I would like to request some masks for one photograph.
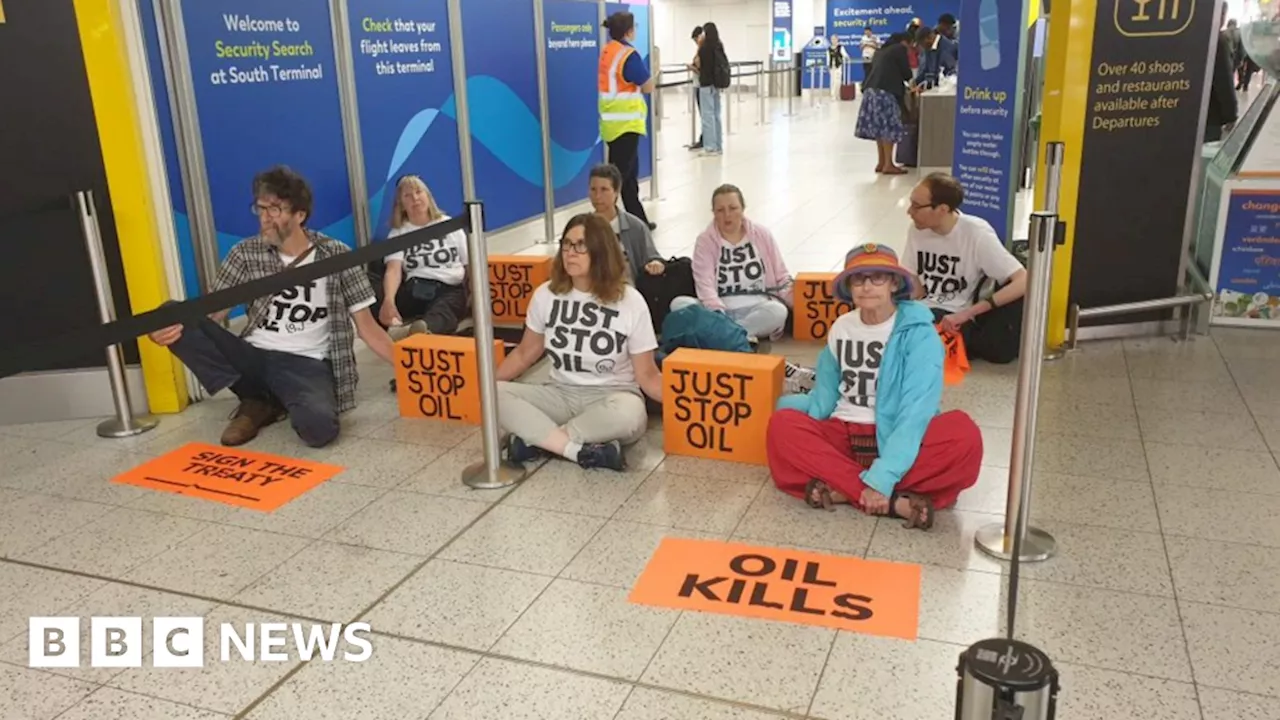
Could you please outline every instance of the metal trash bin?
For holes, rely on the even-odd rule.
[[[977,642],[961,654],[959,662],[955,720],[1054,720],[1060,677],[1048,657],[1040,650],[1024,642],[1002,638],[993,638]]]

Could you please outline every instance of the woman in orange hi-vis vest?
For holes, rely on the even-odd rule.
[[[631,44],[635,36],[635,19],[632,13],[623,11],[612,14],[605,23],[611,39],[601,52],[598,74],[599,108],[602,139],[608,144],[608,161],[619,169],[623,179],[621,193],[625,210],[641,219],[652,229],[657,227],[648,218],[639,196],[638,176],[639,168],[638,158],[639,140],[647,131],[648,107],[643,95],[653,92],[655,81],[640,55]]]

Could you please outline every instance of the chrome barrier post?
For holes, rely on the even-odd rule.
[[[817,82],[816,65],[809,65],[810,91],[809,99],[811,108],[815,106],[817,101]]]
[[[692,148],[698,143],[699,127],[699,120],[697,104],[698,100],[698,90],[696,85],[690,80],[689,89],[689,96],[690,136],[690,143],[685,147]]]
[[[139,435],[155,428],[160,420],[149,414],[134,415],[130,393],[124,371],[124,357],[121,345],[117,342],[106,349],[107,368],[116,416],[100,423],[97,427],[97,433],[100,437],[117,439]],[[101,322],[105,325],[116,321],[115,305],[104,253],[93,191],[78,191],[75,196],[80,216],[81,227],[90,262],[92,276]]]
[[[651,171],[648,198],[651,202],[659,199],[659,155],[661,124],[661,99],[662,91],[659,86],[661,82],[660,49],[654,45],[651,49],[651,65],[654,69],[655,85],[649,105],[649,115],[652,132],[650,139],[650,149]]]
[[[541,147],[543,159],[544,207],[544,233],[540,243],[551,243],[556,236],[555,220],[556,202],[555,198],[553,158],[550,131],[550,120],[547,63],[547,44],[545,22],[544,0],[534,0],[537,91],[540,105]],[[473,297],[489,297],[486,295],[473,295]]]
[[[1046,165],[1045,196],[1045,211],[1057,216],[1059,211],[1059,198],[1065,147],[1063,142],[1051,142],[1046,145],[1045,154]],[[1046,347],[1044,359],[1051,362],[1062,359],[1066,354],[1066,347]]]
[[[462,483],[474,489],[498,489],[511,486],[523,480],[528,474],[523,465],[502,462],[500,454],[493,324],[490,310],[487,242],[485,237],[483,203],[473,201],[466,204],[473,229],[469,237],[469,268],[472,285],[474,332],[480,395],[481,425],[483,448],[483,461],[467,466],[461,473]]]
[[[470,129],[467,78],[461,14],[461,0],[448,0],[447,4],[453,75],[454,94],[464,201],[474,202],[476,198],[474,165]]]
[[[1052,264],[1058,220],[1054,213],[1037,212],[1032,215],[1030,228],[1028,284],[1025,298],[1021,350],[1009,474],[1009,484],[1005,521],[980,527],[975,535],[975,545],[983,552],[998,559],[1031,562],[1048,560],[1056,552],[1056,541],[1048,532],[1029,526],[1030,505],[1036,435],[1038,397],[1044,355]]]
[[[730,136],[733,132],[733,103],[731,97],[727,102],[722,98],[721,107],[723,108],[725,121],[725,134]],[[731,84],[730,88],[723,92],[722,95],[732,89],[735,78],[731,75]]]
[[[766,98],[765,85],[764,81],[767,76],[763,70],[757,77],[756,88],[758,104],[758,125],[762,126],[766,124]]]
[[[794,63],[787,63],[786,74],[785,91],[787,95],[787,117],[794,117],[795,77],[795,70]]]
[[[356,87],[354,75],[354,56],[351,43],[348,6],[347,0],[330,0],[331,27],[335,49],[335,63],[344,136],[344,146],[348,167],[348,178],[352,203],[356,245],[361,248],[370,244],[374,230],[369,203]]]

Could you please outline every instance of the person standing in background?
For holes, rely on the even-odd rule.
[[[625,209],[655,230],[656,224],[649,221],[639,196],[638,174],[639,170],[638,154],[640,138],[647,134],[648,107],[644,95],[653,92],[655,81],[639,54],[631,44],[635,37],[635,21],[633,13],[621,11],[609,16],[605,23],[610,39],[600,56],[598,72],[599,109],[601,121],[601,135],[608,147],[608,161],[619,169],[623,176],[622,197]]]
[[[691,74],[697,76],[699,69],[699,61],[698,50],[701,46],[703,37],[703,29],[700,24],[693,29],[691,37],[695,44],[695,54],[692,61],[687,67]],[[697,142],[689,146],[689,150],[701,150],[703,147],[703,139],[700,132]],[[694,114],[697,115],[699,102],[698,103],[696,84],[693,91],[694,93]]]
[[[957,73],[958,61],[958,42],[956,38],[956,18],[951,14],[947,13],[940,16],[936,28],[937,38],[936,47],[938,54],[938,67],[940,71],[940,76],[951,75]]]
[[[881,46],[879,40],[870,27],[865,27],[860,42],[860,46],[862,61],[864,79],[862,88],[865,93],[866,86],[866,79],[870,77],[871,71],[871,62],[876,52]]]
[[[1228,43],[1220,36],[1216,49],[1210,92],[1205,112],[1205,124],[1203,142],[1207,143],[1221,140],[1224,133],[1229,131],[1238,118],[1239,105],[1233,86],[1232,71],[1234,67],[1231,51]],[[1219,18],[1220,24],[1225,18],[1227,7],[1223,4]]]
[[[838,36],[832,35],[830,45],[828,49],[828,67],[832,94],[838,101],[840,94],[840,88],[844,83],[844,69],[846,54],[844,48],[841,44]]]
[[[710,22],[703,25],[703,39],[698,51],[700,113],[702,117],[703,155],[720,155],[723,151],[723,137],[721,119],[721,99],[722,91],[731,85],[731,69],[715,23]]]

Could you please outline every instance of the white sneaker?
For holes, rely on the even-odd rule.
[[[784,389],[787,394],[807,394],[814,388],[816,373],[812,368],[803,367],[789,361],[785,364],[785,372]]]

